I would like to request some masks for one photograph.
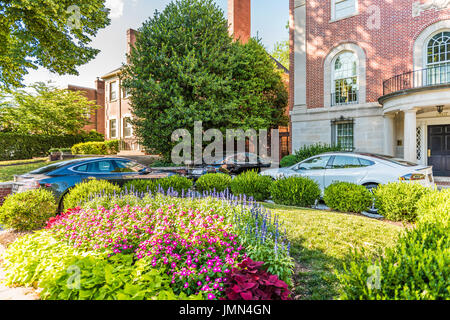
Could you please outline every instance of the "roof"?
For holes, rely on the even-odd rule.
[[[120,67],[115,69],[100,77],[103,79],[106,79],[117,75],[121,73],[123,68],[123,66]]]
[[[278,69],[281,69],[285,73],[289,73],[289,70],[276,59],[273,56],[269,55],[271,58],[275,63]]]

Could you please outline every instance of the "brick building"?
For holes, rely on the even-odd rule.
[[[306,0],[290,0],[291,80],[291,108],[292,150],[317,142],[339,144],[349,150],[386,154],[417,163],[433,165],[435,176],[450,176],[450,117],[448,113],[450,106],[450,1],[446,0]]]

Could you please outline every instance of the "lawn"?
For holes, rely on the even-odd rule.
[[[291,253],[296,262],[295,275],[295,293],[296,299],[308,300],[313,299],[335,299],[339,298],[337,279],[334,274],[334,270],[342,268],[343,263],[349,259],[349,255],[353,249],[359,249],[364,248],[368,255],[374,257],[378,255],[381,248],[394,245],[398,235],[402,227],[389,223],[368,218],[362,216],[325,211],[306,209],[268,204],[263,205],[280,215],[280,219],[284,222],[291,245]]]
[[[12,181],[15,174],[16,175],[20,175],[50,164],[55,162],[43,161],[42,162],[34,163],[28,163],[15,165],[1,166],[0,167],[0,182]]]

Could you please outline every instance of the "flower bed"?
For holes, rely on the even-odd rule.
[[[230,275],[245,271],[241,269],[250,264],[250,259],[260,262],[260,272],[270,279],[264,285],[265,293],[258,298],[285,299],[290,295],[287,289],[292,273],[292,260],[289,254],[289,245],[279,223],[278,219],[253,201],[249,201],[244,197],[239,199],[226,193],[203,197],[187,192],[184,198],[176,197],[171,194],[128,194],[103,196],[92,200],[81,207],[70,209],[64,214],[49,220],[46,231],[41,236],[54,238],[56,243],[67,245],[77,252],[61,270],[61,261],[55,258],[55,264],[61,272],[51,278],[46,279],[44,275],[37,281],[45,286],[44,298],[96,298],[91,289],[85,287],[80,297],[80,289],[75,288],[71,291],[58,284],[68,277],[65,269],[73,265],[81,269],[81,274],[85,275],[93,272],[83,273],[83,268],[92,268],[93,263],[101,268],[115,257],[130,256],[133,266],[143,259],[149,263],[139,263],[140,271],[147,273],[154,269],[158,277],[164,274],[165,291],[170,293],[160,295],[139,293],[143,286],[136,283],[136,292],[118,294],[109,291],[100,297],[120,298],[125,296],[133,298],[192,298],[217,299],[236,298],[237,293],[242,300],[251,296],[246,292],[227,291],[231,282]],[[13,272],[9,273],[10,284],[18,284],[14,280],[25,276],[18,277],[17,273],[30,271],[34,273],[39,267],[34,259],[32,268],[18,268],[9,254],[10,260],[7,264]],[[32,255],[39,249],[39,242],[23,251],[23,256]],[[103,202],[121,203],[121,206],[114,205],[109,209],[95,205]],[[95,256],[87,262],[80,262],[86,255]],[[105,286],[97,278],[96,283],[105,291]],[[82,277],[83,281],[94,282],[86,277]],[[53,261],[50,256],[45,267],[49,268],[48,261]],[[118,268],[118,262],[114,262],[114,269]],[[19,250],[13,246],[8,250]],[[125,290],[125,286],[118,286],[121,290]],[[50,255],[54,251],[46,249]]]

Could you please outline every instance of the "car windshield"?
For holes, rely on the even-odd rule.
[[[41,168],[35,170],[30,172],[29,174],[45,174],[51,172],[55,170],[71,164],[74,163],[81,161],[79,160],[77,161],[67,161],[55,163]]]
[[[363,154],[365,155],[374,158],[382,160],[398,165],[406,167],[412,167],[417,166],[417,164],[412,162],[407,161],[405,160],[392,157],[388,156],[372,154]]]

